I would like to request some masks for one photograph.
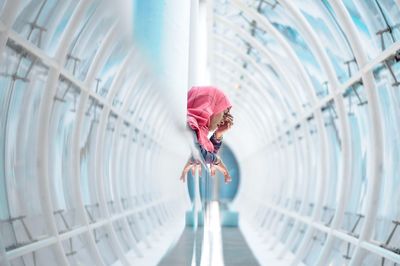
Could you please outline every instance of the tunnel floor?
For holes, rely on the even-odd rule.
[[[224,265],[229,266],[240,266],[244,265],[251,266],[255,266],[260,265],[254,256],[242,234],[238,227],[222,227],[221,230],[223,251]],[[158,265],[161,266],[184,265],[191,265],[193,253],[193,246],[195,235],[193,229],[187,226],[184,230],[181,236],[176,244],[166,255]],[[196,255],[196,265],[200,265],[200,260],[201,248],[203,233],[203,227],[199,227],[196,233]]]

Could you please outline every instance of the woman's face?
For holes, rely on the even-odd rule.
[[[209,131],[213,131],[217,129],[219,123],[222,122],[224,115],[225,110],[221,112],[216,114],[213,114],[210,118],[210,120]]]

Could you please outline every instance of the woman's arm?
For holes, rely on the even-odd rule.
[[[210,140],[214,146],[214,153],[217,153],[219,150],[222,144],[222,139],[219,140],[215,135],[215,132],[210,138]]]
[[[218,158],[216,154],[212,152],[210,152],[205,149],[199,144],[198,145],[200,152],[203,158],[206,163],[213,163],[213,164],[217,163],[219,159]],[[192,161],[196,161],[193,159],[192,157]]]

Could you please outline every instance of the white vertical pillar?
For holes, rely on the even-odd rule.
[[[197,39],[198,47],[198,64],[199,70],[198,68],[199,80],[200,84],[203,85],[209,84],[209,76],[207,64],[208,62],[208,41],[209,37],[208,33],[209,33],[208,29],[207,16],[208,10],[206,1],[200,0],[199,6],[198,21],[198,41]]]
[[[188,89],[195,85],[199,85],[199,31],[199,0],[191,0],[190,13],[190,21],[189,44],[189,63],[188,70],[189,68],[188,79]],[[199,174],[198,170],[195,171],[194,184],[193,216],[194,220],[193,221],[195,236],[197,231],[198,221],[198,209],[200,204],[199,183],[198,185],[199,178]],[[196,265],[196,237],[195,242],[193,246],[193,250],[192,265]]]
[[[188,90],[192,86],[198,84],[198,76],[199,78],[198,71],[198,24],[199,0],[191,0],[190,13],[190,21],[189,44],[189,65],[188,70],[189,68],[188,79]]]
[[[207,69],[208,81],[210,82],[215,80],[213,76],[214,73],[213,68],[213,60],[214,42],[214,38],[210,37],[214,35],[213,32],[214,12],[213,13],[214,4],[214,0],[207,0],[207,12],[206,16],[207,32],[208,37],[207,42],[207,60],[206,65]]]

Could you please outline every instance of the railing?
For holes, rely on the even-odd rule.
[[[214,265],[223,265],[222,245],[221,236],[221,229],[219,205],[219,201],[214,199],[212,192],[215,188],[216,180],[212,180],[211,173],[209,167],[202,157],[198,148],[193,145],[191,148],[192,150],[192,156],[197,163],[202,168],[201,175],[199,167],[195,167],[193,184],[194,188],[192,209],[193,213],[193,226],[194,236],[193,245],[192,266],[203,265],[211,266]],[[197,238],[199,234],[198,230],[199,226],[199,212],[200,208],[203,215],[203,238],[201,242],[200,254],[198,254],[198,243]],[[197,142],[195,134],[193,134],[194,139],[193,144]]]

